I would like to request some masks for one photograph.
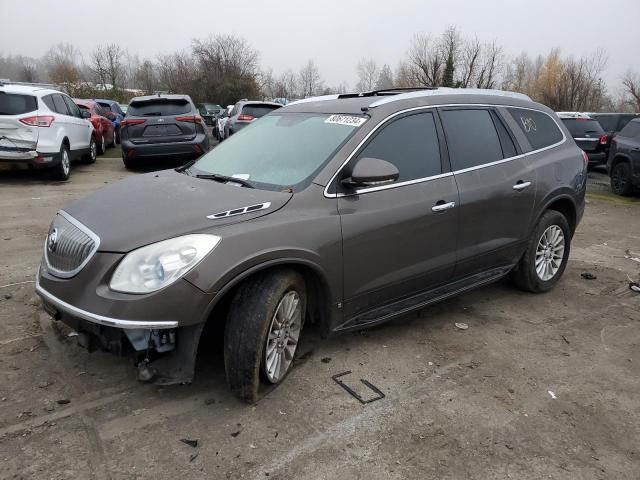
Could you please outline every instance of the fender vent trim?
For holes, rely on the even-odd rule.
[[[212,219],[220,219],[254,212],[262,210],[267,209],[272,205],[269,201],[264,203],[252,205],[229,210],[209,215],[207,215],[207,218]]]

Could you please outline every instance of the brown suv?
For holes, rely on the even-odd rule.
[[[305,321],[317,323],[325,335],[373,326],[432,303],[510,275],[517,287],[533,292],[546,292],[559,280],[565,268],[574,231],[583,214],[587,159],[553,112],[523,95],[497,91],[433,89],[408,92],[384,91],[306,99],[281,108],[251,124],[196,161],[178,169],[130,177],[65,207],[55,216],[46,241],[36,287],[48,313],[75,328],[83,345],[136,355],[139,379],[162,383],[191,382],[199,340],[205,323],[224,322],[224,362],[230,387],[243,400],[256,401],[261,384],[280,384],[290,369]]]

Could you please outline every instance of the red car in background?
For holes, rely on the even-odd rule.
[[[74,99],[74,101],[79,108],[90,111],[91,115],[90,120],[94,127],[98,153],[103,154],[105,153],[107,146],[115,146],[115,130],[112,122],[107,116],[107,112],[96,102],[92,100]]]

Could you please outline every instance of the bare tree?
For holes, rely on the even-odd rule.
[[[439,86],[441,82],[445,61],[442,51],[436,41],[429,34],[419,33],[412,38],[408,53],[406,65],[409,71],[412,83],[417,86]]]
[[[465,42],[461,49],[459,65],[460,66],[459,85],[464,88],[471,87],[474,83],[479,65],[482,52],[482,45],[476,36],[474,38]]]
[[[381,69],[376,82],[375,89],[377,90],[386,89],[394,87],[394,83],[393,74],[390,67],[386,63]]]
[[[97,83],[105,89],[109,87],[115,91],[124,86],[123,83],[126,73],[126,68],[123,60],[126,53],[118,44],[108,44],[106,45],[100,45],[91,53],[91,62],[89,67]]]
[[[297,85],[296,76],[293,71],[290,69],[281,74],[275,82],[274,89],[274,98],[281,98],[292,99],[298,97],[297,90]]]
[[[498,78],[503,66],[502,58],[503,58],[502,48],[494,40],[493,42],[484,44],[482,47],[482,52],[479,60],[478,70],[475,82],[475,87],[488,89],[495,88]]]
[[[640,75],[633,71],[629,70],[624,74],[622,81],[622,85],[625,93],[628,98],[627,102],[636,112],[640,112]]]
[[[371,58],[363,58],[358,62],[357,67],[358,83],[356,88],[362,92],[374,90],[379,74],[379,70],[375,59]]]
[[[461,37],[455,26],[449,26],[442,35],[440,39],[440,47],[442,54],[442,56],[445,60],[445,64],[442,76],[442,85],[446,87],[454,87],[457,83],[455,80],[455,71],[459,60],[458,56],[461,44]]]
[[[318,68],[313,60],[309,60],[305,66],[300,70],[299,75],[300,93],[303,98],[315,95],[322,90],[322,80]]]

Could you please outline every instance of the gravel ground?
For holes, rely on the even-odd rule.
[[[640,257],[640,200],[612,197],[602,172],[591,173],[587,211],[574,239],[569,266],[555,291],[544,295],[524,294],[504,281],[452,299],[395,322],[371,330],[322,341],[311,335],[306,341],[305,354],[286,381],[254,407],[238,403],[226,388],[221,354],[215,341],[200,359],[196,381],[189,386],[159,387],[137,383],[129,361],[105,354],[85,352],[42,311],[32,283],[50,218],[63,204],[133,173],[123,169],[118,150],[90,165],[76,165],[69,182],[59,183],[30,172],[0,172],[0,478],[68,479],[261,478],[292,479],[358,478],[483,479],[636,479],[640,477],[640,328],[640,296],[628,290],[628,276],[639,278],[640,263],[628,257]],[[352,369],[345,381],[366,394],[358,379],[367,379],[386,393],[384,399],[362,406],[332,381],[331,375]],[[199,440],[196,448],[185,444],[181,439]],[[594,281],[580,278],[587,271],[597,276]],[[466,331],[455,327],[456,321],[468,324]]]

